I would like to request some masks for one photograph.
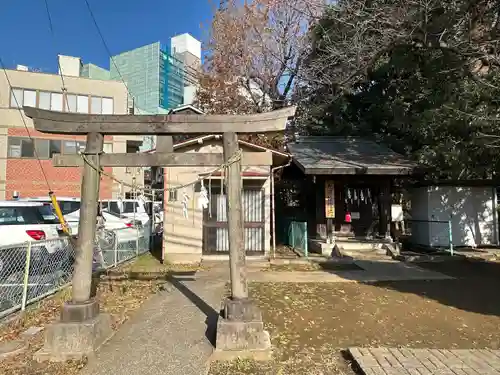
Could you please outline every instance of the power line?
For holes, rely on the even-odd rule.
[[[60,62],[59,55],[57,59],[58,69],[58,74],[60,77],[62,83],[63,101],[63,107],[66,102],[66,110],[68,113],[71,112],[69,105],[69,101],[67,95],[67,90]],[[48,4],[48,0],[45,0],[46,13],[48,18],[49,26],[49,30],[50,30],[54,46],[56,45],[56,40],[55,35],[50,9]],[[78,142],[75,137],[74,144],[75,148],[75,152],[78,153]]]
[[[129,96],[134,100],[134,96],[129,89],[127,84],[124,79],[124,78],[119,69],[112,55],[109,47],[105,39],[97,21],[91,6],[88,0],[84,0],[90,15],[96,28],[102,42],[110,58],[111,62],[115,68],[121,80],[125,86]],[[195,74],[187,70],[185,66],[179,69],[191,78],[195,78]],[[140,111],[149,112],[144,110],[137,106]],[[135,107],[135,102],[134,105]]]
[[[90,15],[97,30],[103,44],[120,78],[125,86],[129,96],[133,98],[133,96],[130,91],[116,63],[115,62],[107,43],[106,42],[92,10],[92,9],[88,0],[84,0],[85,2]]]
[[[13,96],[19,113],[23,123],[33,147],[34,154],[37,160],[41,170],[49,191],[52,191],[47,175],[44,169],[41,161],[39,157],[36,149],[34,140],[32,137],[22,111],[20,107],[19,102],[17,97],[13,91],[13,87],[12,85],[2,58],[0,56],[0,66],[4,72],[9,88],[9,89]]]
[[[46,13],[48,18],[49,23],[49,27],[53,41],[54,45],[55,43],[55,36],[52,19],[48,3],[48,0],[45,0]],[[59,58],[57,60],[58,68],[58,72],[61,79],[63,93],[66,94],[67,92],[64,78],[63,76]],[[67,98],[62,99],[66,102],[68,112],[70,111],[69,108],[69,104],[67,100]]]

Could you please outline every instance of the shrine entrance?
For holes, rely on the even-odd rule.
[[[369,240],[378,239],[391,240],[391,211],[393,186],[396,179],[400,180],[410,177],[416,165],[390,149],[372,140],[353,137],[300,137],[296,143],[287,145],[293,157],[294,165],[297,174],[310,181],[315,191],[315,207],[309,205],[305,208],[310,213],[308,222],[310,238],[325,240],[329,243],[339,237]]]
[[[372,185],[360,182],[352,181],[339,186],[339,192],[337,214],[340,220],[336,222],[336,226],[335,230],[341,233],[346,232],[351,233],[357,236],[366,236],[373,235],[373,232],[378,230],[377,225],[379,221],[379,194],[380,188]]]
[[[221,184],[227,197],[214,200],[226,208],[219,211],[227,223],[231,295],[224,302],[223,314],[219,318],[217,326],[216,348],[220,351],[234,352],[244,350],[270,351],[271,343],[262,321],[262,314],[256,304],[249,298],[246,271],[245,238],[244,216],[254,212],[249,206],[259,204],[253,193],[247,193],[247,198],[242,198],[242,166],[270,166],[272,155],[266,152],[242,152],[238,140],[238,134],[276,132],[285,130],[288,119],[295,114],[295,107],[284,108],[272,112],[238,116],[228,115],[90,115],[49,111],[24,106],[25,115],[33,119],[35,129],[43,133],[85,135],[87,140],[85,151],[78,155],[54,155],[53,164],[60,167],[83,166],[79,227],[72,287],[72,300],[64,303],[59,321],[47,327],[45,344],[42,350],[44,358],[58,360],[62,357],[75,359],[93,355],[95,350],[111,336],[111,319],[108,315],[99,313],[99,304],[92,292],[93,261],[100,182],[103,175],[116,180],[116,176],[111,175],[102,167],[170,167],[168,173],[180,167],[181,171],[189,171],[195,176],[190,182],[163,188],[170,193],[179,191],[184,198],[179,202],[183,217],[187,219],[187,192],[183,191],[188,186],[194,188],[205,179],[221,170],[225,181]],[[135,135],[157,135],[157,149],[155,154],[117,153],[104,153],[104,136]],[[222,153],[203,152],[173,153],[173,135],[222,134]],[[201,173],[192,170],[199,167],[208,168]],[[194,226],[198,226],[194,213],[191,217]],[[190,235],[192,231],[192,226],[185,229]],[[134,190],[146,189],[133,185]],[[254,218],[246,221],[253,224]],[[224,239],[220,246],[227,245]],[[259,228],[251,228],[255,233]]]

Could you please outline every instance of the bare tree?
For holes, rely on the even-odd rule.
[[[304,59],[310,52],[308,33],[310,25],[322,10],[321,0],[297,0],[293,2],[285,0],[254,0],[243,3],[237,0],[230,0],[215,12],[206,46],[209,55],[205,63],[201,87],[197,98],[199,106],[210,112],[212,108],[220,111],[221,108],[213,104],[225,102],[224,96],[230,91],[234,99],[232,108],[226,108],[226,111],[241,112],[261,112],[284,105],[289,100]]]

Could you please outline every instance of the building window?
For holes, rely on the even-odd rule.
[[[103,152],[106,153],[112,153],[113,151],[113,145],[110,143],[105,143],[103,146]]]
[[[14,108],[19,108],[23,106],[23,90],[21,89],[12,89],[11,92],[10,106]]]
[[[89,100],[88,96],[78,95],[77,98],[77,112],[80,113],[88,114],[89,112]]]
[[[91,113],[94,114],[102,114],[102,98],[96,97],[91,97]]]
[[[140,152],[140,148],[142,144],[142,141],[130,140],[126,140],[126,153],[138,153]]]
[[[37,92],[33,90],[24,90],[23,101],[23,106],[36,107],[37,105]]]
[[[65,154],[75,154],[79,152],[83,152],[85,151],[86,143],[82,141],[76,141],[72,140],[74,141],[64,141],[64,145],[63,152]]]
[[[75,113],[77,110],[77,95],[71,94],[67,94],[66,97],[66,105],[64,109],[68,112]]]
[[[102,98],[102,114],[106,115],[110,115],[114,113],[114,102],[113,98]]]
[[[169,202],[177,202],[178,198],[177,190],[169,190],[168,201]]]
[[[63,97],[62,93],[51,93],[51,104],[50,109],[53,111],[62,111],[63,109]]]
[[[38,158],[43,159],[51,159],[54,154],[61,154],[61,141],[59,140],[35,139],[35,147]]]
[[[111,98],[91,97],[91,113],[94,114],[113,114],[113,99]]]
[[[39,102],[38,107],[42,109],[49,110],[50,110],[51,106],[51,96],[50,92],[39,92]]]
[[[13,158],[34,158],[34,146],[32,140],[28,138],[14,137],[8,137],[8,157]]]
[[[47,110],[60,111],[86,114],[90,113],[95,114],[102,114],[109,115],[114,113],[114,102],[113,98],[97,97],[85,95],[69,94],[65,94],[58,92],[50,92],[25,89],[12,88],[10,98],[10,107],[15,108],[21,108],[24,106],[36,107]]]

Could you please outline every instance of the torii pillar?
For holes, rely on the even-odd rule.
[[[268,333],[264,331],[261,312],[248,295],[245,261],[244,234],[241,193],[241,165],[259,164],[259,160],[269,158],[268,153],[244,153],[241,158],[234,159],[238,152],[238,133],[260,133],[282,131],[286,128],[287,119],[295,115],[295,106],[270,112],[243,116],[221,115],[191,115],[181,114],[159,115],[88,115],[48,111],[24,106],[25,114],[33,119],[36,130],[45,133],[87,136],[87,146],[84,155],[54,155],[53,164],[61,167],[84,166],[81,195],[81,206],[76,256],[73,279],[72,300],[63,304],[60,320],[47,328],[44,348],[35,356],[40,360],[62,361],[91,355],[111,334],[110,317],[99,312],[99,303],[91,294],[92,266],[100,175],[99,171],[101,167],[190,166],[219,166],[224,163],[228,164],[227,195],[227,206],[229,231],[231,295],[224,303],[223,317],[219,320],[217,328],[216,352],[224,358],[249,355],[266,358],[270,353],[270,341]],[[165,145],[164,149],[154,154],[102,154],[104,135],[159,135]],[[170,138],[177,134],[223,134],[224,150],[223,155],[195,153],[177,154],[172,152]],[[262,165],[267,165],[267,160],[262,160]]]

